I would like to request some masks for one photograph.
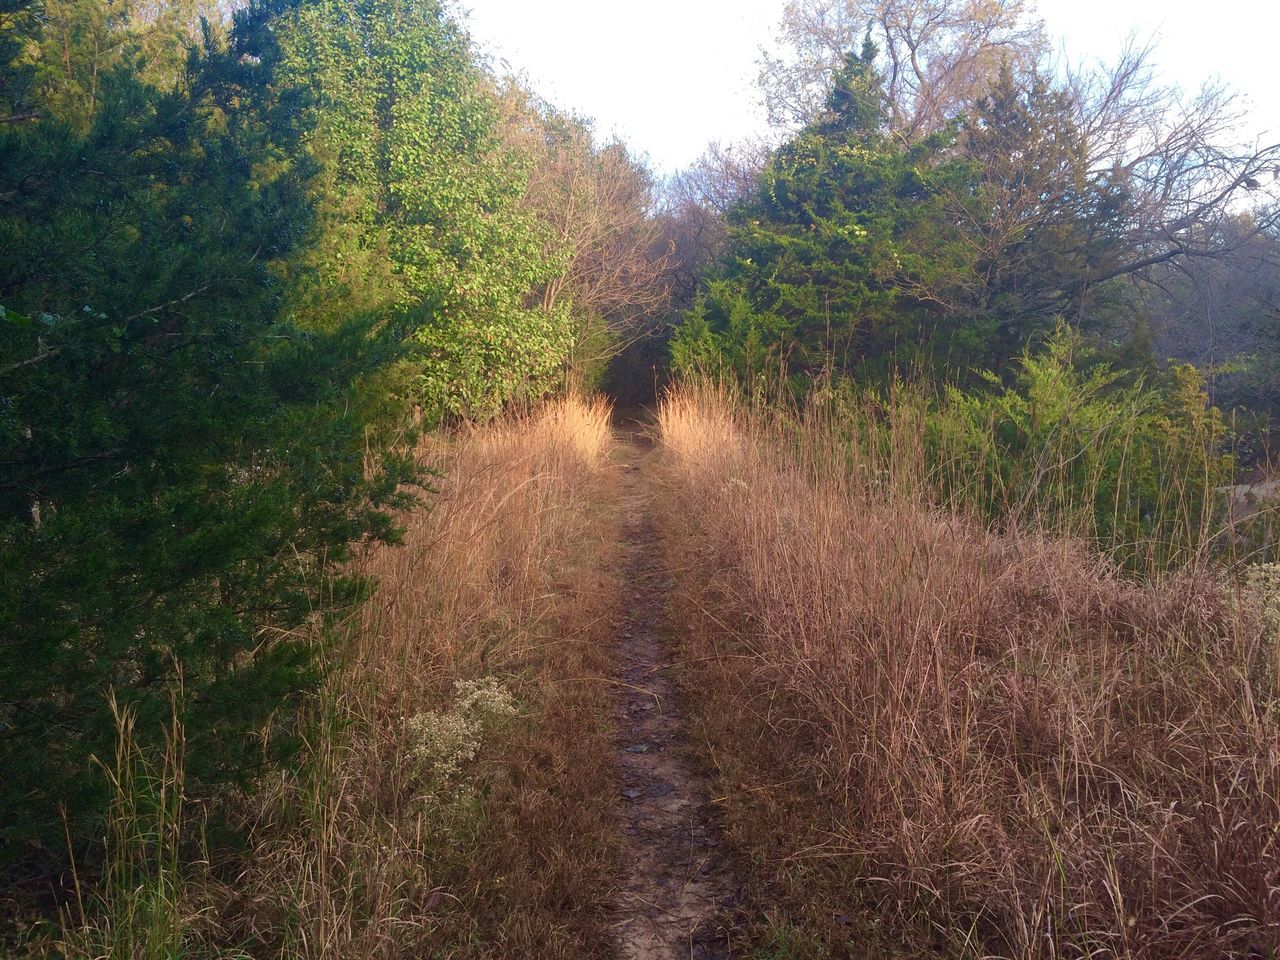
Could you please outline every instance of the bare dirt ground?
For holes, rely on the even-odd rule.
[[[737,887],[723,855],[709,795],[709,781],[694,760],[672,668],[673,648],[667,633],[665,598],[668,583],[653,514],[652,443],[639,428],[624,430],[618,459],[622,477],[625,596],[618,630],[616,706],[626,847],[612,924],[619,960],[725,960],[734,956],[724,923]]]

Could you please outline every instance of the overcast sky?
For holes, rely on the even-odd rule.
[[[601,134],[617,133],[663,172],[676,170],[694,160],[710,140],[732,141],[764,128],[754,84],[759,47],[770,40],[785,0],[648,0],[644,3],[591,0],[463,0],[473,37],[494,59],[527,76],[537,91],[558,105],[594,117]],[[1073,58],[1112,58],[1129,34],[1158,41],[1156,60],[1165,78],[1190,89],[1215,76],[1251,99],[1251,137],[1280,130],[1280,1],[1261,0],[1039,0],[1038,11],[1052,37]]]

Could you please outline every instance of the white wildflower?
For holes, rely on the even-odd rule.
[[[516,711],[514,698],[506,686],[493,676],[470,680],[459,681],[454,684],[458,700],[455,711],[462,714],[477,715],[480,719],[488,721],[514,716]]]
[[[478,755],[485,730],[495,722],[516,715],[515,700],[509,690],[496,678],[486,677],[475,680],[459,681],[454,685],[457,698],[453,708],[447,711],[426,711],[406,720],[407,753],[417,782],[424,792],[421,798],[425,803],[465,798],[471,791],[461,781],[468,766]]]
[[[409,719],[407,725],[410,758],[420,778],[442,784],[452,782],[469,762],[475,759],[481,742],[481,725],[471,718],[452,712],[441,713],[433,711],[419,714]]]
[[[1273,634],[1280,634],[1280,563],[1250,565],[1245,575],[1245,589],[1246,597],[1259,615],[1264,626]]]

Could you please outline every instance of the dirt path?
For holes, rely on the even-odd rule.
[[[627,431],[620,453],[624,501],[625,597],[619,628],[616,707],[627,849],[613,924],[619,960],[721,960],[732,956],[721,922],[736,889],[719,852],[719,836],[709,804],[708,781],[693,761],[671,663],[673,650],[664,633],[666,575],[661,562],[661,549],[652,514],[651,444],[640,431]]]

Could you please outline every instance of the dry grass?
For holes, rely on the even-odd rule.
[[[614,794],[607,729],[607,688],[599,680],[614,596],[609,563],[617,529],[604,463],[612,442],[606,405],[569,399],[520,419],[424,443],[421,455],[440,472],[439,493],[407,518],[404,546],[373,551],[363,562],[380,587],[340,646],[303,769],[285,776],[245,807],[252,852],[203,889],[205,924],[220,942],[256,957],[324,958],[465,957],[584,957],[602,950],[603,879],[613,856],[610,815]],[[413,730],[458,731],[456,682],[493,677],[514,696],[516,713],[467,728],[480,745],[475,759],[458,746],[453,773]]]
[[[911,478],[926,475],[909,435],[894,441],[900,476],[889,483],[832,443],[823,424],[743,412],[728,396],[704,389],[669,396],[661,409],[667,536],[680,605],[690,621],[686,682],[721,783],[730,839],[747,855],[756,901],[793,956],[1144,957],[1274,956],[1280,943],[1280,729],[1276,726],[1276,644],[1228,587],[1204,569],[1140,585],[1123,577],[1077,542],[1022,533],[998,535],[928,502]]]

